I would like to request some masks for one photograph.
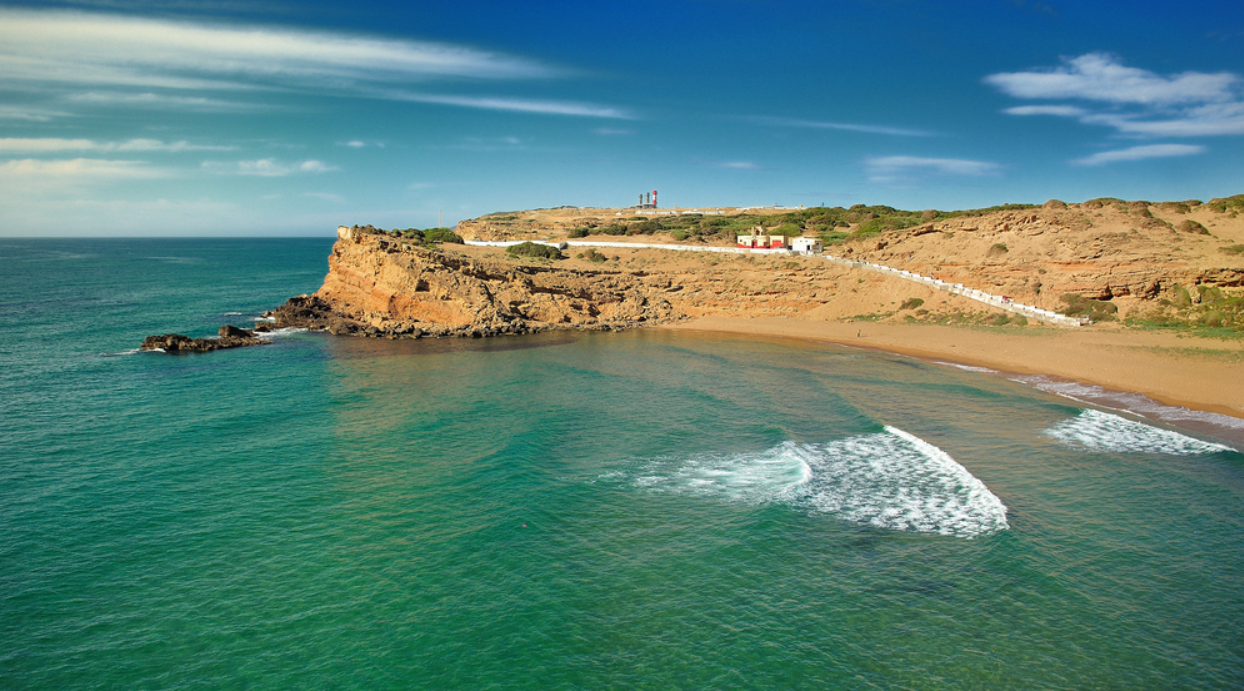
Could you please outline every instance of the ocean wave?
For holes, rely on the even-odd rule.
[[[287,336],[292,334],[306,332],[308,329],[301,327],[284,327],[265,332],[255,332],[255,337],[264,340],[274,340],[277,338]]]
[[[145,351],[140,348],[134,348],[128,350],[112,353],[99,353],[99,357],[120,357],[129,356],[146,352],[165,352],[161,349],[154,349],[151,351]]]
[[[1204,441],[1175,432],[1092,409],[1086,409],[1075,417],[1056,424],[1042,433],[1068,446],[1097,452],[1138,453],[1159,453],[1173,455],[1195,455],[1235,450],[1223,444]]]
[[[782,504],[878,528],[970,538],[1007,529],[1006,507],[983,483],[941,449],[897,428],[887,427],[880,433],[853,437],[824,444],[797,444],[789,441],[766,451],[745,454],[696,456],[688,459],[659,459],[648,463],[632,480],[634,486],[652,491],[669,491],[763,504]]]
[[[934,364],[951,367],[970,372],[990,374],[997,374],[1000,373],[996,370],[984,367],[969,365],[946,361],[942,361],[934,360]]]
[[[1011,377],[1012,381],[1023,383],[1038,389],[1080,402],[1088,403],[1101,407],[1132,412],[1176,425],[1191,423],[1236,434],[1244,431],[1244,419],[1210,412],[1193,410],[1183,407],[1163,404],[1142,394],[1108,390],[1096,385],[1052,379],[1043,375],[1019,375]]]

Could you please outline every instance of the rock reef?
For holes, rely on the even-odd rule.
[[[140,347],[143,351],[160,350],[167,353],[201,353],[224,349],[261,345],[270,343],[255,336],[255,332],[224,324],[218,331],[218,338],[192,338],[179,334],[154,335],[146,337]]]

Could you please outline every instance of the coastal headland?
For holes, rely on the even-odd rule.
[[[636,210],[569,207],[490,214],[447,229],[380,230],[370,226],[340,227],[323,286],[313,295],[294,298],[275,312],[276,324],[379,337],[497,336],[560,329],[616,330],[641,326],[793,338],[872,348],[1020,373],[1043,374],[1147,395],[1162,402],[1244,418],[1244,195],[1222,199],[1159,203],[1102,199],[1073,204],[1016,205],[959,212],[903,211],[886,207],[791,209]],[[824,246],[821,255],[739,249],[738,237],[817,238]]]

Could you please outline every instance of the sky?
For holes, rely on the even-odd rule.
[[[628,206],[655,189],[662,207],[884,204],[905,209],[954,209],[1103,197],[1157,201],[1214,198],[1244,193],[1244,4],[1238,0],[1201,2],[1020,0],[693,0],[509,3],[475,1],[95,0],[0,2],[0,237],[139,236],[322,236],[343,224],[422,229],[494,212],[561,206]]]

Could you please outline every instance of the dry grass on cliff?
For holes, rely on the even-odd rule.
[[[727,246],[741,229],[757,222],[770,231],[815,233],[832,242],[826,252],[936,276],[1062,313],[1087,308],[1095,317],[1143,324],[1244,328],[1244,234],[1244,195],[1203,203],[1193,201],[1150,203],[1104,198],[1071,205],[1052,201],[1040,207],[1013,206],[966,212],[907,212],[881,207],[789,212],[726,209],[723,216],[705,216],[676,222],[700,224],[699,234],[683,239],[680,231],[651,233],[652,216],[634,216],[635,210],[566,208],[508,213],[463,223],[464,235],[484,233],[491,237],[565,239],[572,229],[590,226],[597,232],[608,229],[610,242],[697,242]],[[813,318],[985,323],[999,319],[977,304],[892,279],[858,278],[863,283],[817,278],[819,290],[804,290],[804,282],[779,271],[785,263],[796,262],[805,276],[815,268],[802,259],[774,260],[608,248],[600,250],[606,261],[568,260],[566,267],[597,270],[669,272],[704,290],[732,279],[737,301],[718,295],[718,312],[767,313],[769,301]],[[919,309],[893,309],[910,297],[927,301]],[[845,219],[857,221],[840,227],[826,227]],[[787,300],[757,297],[781,293]]]

